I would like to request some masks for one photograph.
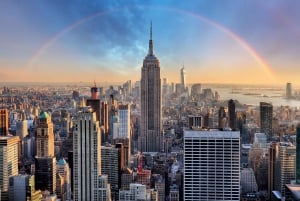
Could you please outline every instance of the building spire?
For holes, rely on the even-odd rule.
[[[152,20],[150,23],[150,35],[149,46],[149,50],[148,54],[151,55],[153,55],[153,48],[152,33]]]
[[[152,40],[152,20],[150,23],[150,40]]]

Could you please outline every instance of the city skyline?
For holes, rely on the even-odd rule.
[[[27,2],[18,2],[4,1],[0,9],[0,26],[4,28],[1,33],[0,62],[2,82],[87,82],[93,80],[98,82],[134,80],[140,80],[141,76],[140,71],[142,64],[141,60],[147,52],[147,36],[149,21],[153,21],[153,37],[156,53],[160,57],[161,67],[161,78],[166,77],[171,82],[180,82],[180,69],[184,64],[187,76],[187,83],[223,83],[282,84],[289,82],[300,86],[297,76],[300,72],[297,67],[298,61],[300,27],[296,23],[300,18],[298,11],[299,3],[272,1],[272,3],[257,1],[240,2],[236,1],[227,2],[205,1],[200,2],[192,1],[188,4],[180,1],[153,1],[140,4],[134,1],[113,1],[107,2],[93,1],[83,5],[79,1],[49,2],[31,0]]]

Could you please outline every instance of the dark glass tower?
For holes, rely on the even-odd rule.
[[[261,132],[265,133],[268,137],[269,139],[272,135],[272,122],[273,108],[272,104],[264,102],[260,102],[260,122]]]
[[[228,106],[229,122],[229,126],[232,130],[236,130],[236,116],[235,107],[235,103],[231,98],[228,102]]]
[[[156,152],[161,150],[161,114],[161,90],[160,67],[160,63],[156,56],[155,56],[153,52],[152,29],[152,25],[151,23],[150,31],[149,50],[143,62],[143,65],[141,73],[141,122],[139,138],[139,147],[140,151],[147,152]]]

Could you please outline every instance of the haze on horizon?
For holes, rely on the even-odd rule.
[[[99,82],[120,82],[128,80],[140,80],[142,62],[148,50],[149,26],[151,19],[153,23],[153,30],[154,50],[161,63],[161,78],[167,77],[169,82],[179,82],[179,75],[180,69],[184,65],[186,70],[188,83],[212,83],[283,84],[290,82],[296,85],[300,85],[299,77],[300,27],[300,2],[275,0],[271,2],[257,0],[249,1],[241,1],[237,0],[229,1],[175,1],[168,0],[162,2],[158,0],[145,2],[116,0],[103,2],[99,0],[82,3],[80,0],[50,1],[28,0],[27,2],[3,0],[0,7],[0,70],[1,82],[91,82],[95,80]]]

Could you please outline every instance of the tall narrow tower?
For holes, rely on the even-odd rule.
[[[77,113],[77,115],[75,118],[75,130],[73,136],[73,184],[74,188],[73,199],[74,201],[83,200],[87,201],[100,200],[99,197],[101,193],[101,189],[99,187],[99,179],[101,172],[101,145],[100,130],[98,121],[96,121],[96,114],[90,107],[86,107]]]
[[[48,190],[51,194],[55,194],[56,190],[56,159],[54,155],[54,141],[53,124],[51,120],[51,116],[46,112],[41,112],[38,118],[37,125],[36,149],[35,166],[36,169],[35,174],[35,179],[36,189],[44,190]]]
[[[264,102],[260,102],[260,124],[261,132],[266,133],[269,139],[272,135],[272,122],[273,108],[272,104]]]
[[[183,66],[180,71],[181,80],[181,84],[184,91],[186,87],[186,72],[184,68],[184,66]]]
[[[3,136],[7,136],[8,134],[8,110],[6,109],[0,109],[0,135]]]
[[[161,147],[161,111],[161,90],[160,67],[160,63],[156,56],[155,56],[153,52],[152,29],[152,24],[151,22],[150,31],[149,50],[143,62],[143,65],[141,73],[141,122],[139,140],[139,147],[140,151],[153,152],[160,151]]]
[[[236,114],[235,107],[235,103],[231,98],[228,102],[228,109],[229,123],[229,127],[234,130],[236,129]]]

